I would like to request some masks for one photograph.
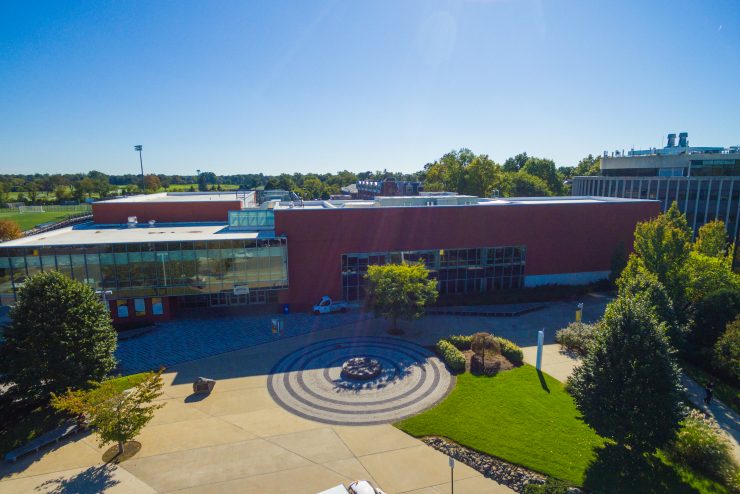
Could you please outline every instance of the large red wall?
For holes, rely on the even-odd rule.
[[[280,300],[289,301],[296,310],[304,310],[327,294],[334,298],[341,298],[341,257],[343,253],[523,245],[527,247],[525,275],[572,273],[609,270],[613,253],[620,241],[630,250],[636,223],[658,215],[660,211],[659,202],[605,202],[589,204],[561,204],[429,207],[369,208],[355,209],[305,209],[275,210],[275,233],[288,237],[289,290]]]
[[[107,202],[93,203],[93,222],[100,224],[126,224],[129,216],[136,216],[139,223],[145,223],[152,219],[158,222],[226,222],[228,218],[228,211],[242,209],[242,203],[237,200],[223,200],[225,201],[179,202]]]

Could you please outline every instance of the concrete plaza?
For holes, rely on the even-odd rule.
[[[439,494],[449,492],[450,474],[446,456],[387,424],[364,426],[329,425],[301,418],[280,407],[269,394],[267,384],[270,374],[276,363],[286,356],[319,341],[356,336],[386,337],[384,320],[362,319],[351,324],[305,334],[177,365],[166,370],[163,401],[165,405],[137,439],[143,444],[138,454],[118,467],[101,463],[101,454],[105,448],[99,448],[93,435],[81,436],[10,464],[0,465],[0,490],[3,494],[35,492],[73,493],[198,493],[223,492],[260,493],[315,493],[335,485],[359,479],[368,479],[389,493]],[[536,330],[545,328],[550,341],[555,330],[572,320],[574,303],[555,303],[539,311],[512,318],[430,316],[406,325],[404,338],[421,345],[431,345],[442,335],[489,330],[525,345],[536,340]],[[513,491],[458,463],[455,469],[455,493],[504,493]],[[200,375],[218,380],[212,395],[202,398],[191,397],[193,380]],[[590,298],[586,300],[586,318],[597,318],[603,310],[606,299]]]

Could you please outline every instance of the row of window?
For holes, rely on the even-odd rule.
[[[167,242],[147,244],[128,244],[31,249],[0,249],[0,294],[10,294],[30,276],[41,271],[58,270],[96,289],[114,291],[114,298],[131,298],[141,296],[182,295],[219,292],[242,286],[257,288],[279,288],[287,286],[287,246],[284,238],[254,241],[233,241],[193,242]],[[203,249],[191,249],[197,245]],[[173,247],[167,251],[161,247]]]
[[[437,280],[438,289],[441,294],[474,293],[502,289],[521,288],[523,284],[526,248],[522,246],[463,249],[446,249],[377,253],[368,253],[346,254],[342,256],[342,285],[344,299],[352,301],[364,299],[367,295],[367,281],[365,277],[369,265],[397,264],[403,262],[423,262],[430,272],[430,278]]]

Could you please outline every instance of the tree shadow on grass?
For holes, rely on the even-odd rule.
[[[68,478],[61,477],[49,480],[38,486],[35,490],[46,492],[53,494],[91,494],[103,492],[119,484],[119,481],[112,477],[116,467],[110,464],[102,465],[88,468],[77,474]]]
[[[653,454],[640,455],[632,452],[620,446],[609,444],[596,451],[596,458],[588,467],[585,474],[584,486],[588,492],[599,493],[670,494],[699,494],[698,490],[684,483],[679,475],[670,467]]]

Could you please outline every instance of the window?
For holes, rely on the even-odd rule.
[[[380,265],[388,263],[413,262],[423,261],[430,272],[430,279],[437,279],[440,293],[473,293],[505,288],[521,288],[523,284],[525,257],[525,247],[521,246],[498,247],[463,249],[446,249],[377,253],[366,253],[344,254],[341,259],[343,296],[348,301],[360,300],[365,296],[366,288],[365,276],[369,265]]]

